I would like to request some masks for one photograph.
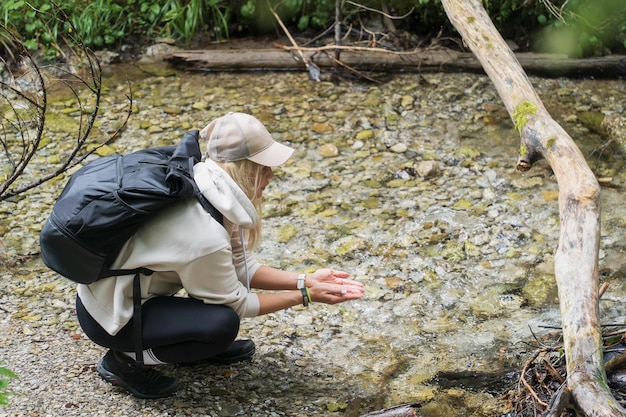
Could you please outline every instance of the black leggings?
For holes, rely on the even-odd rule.
[[[142,306],[143,349],[151,349],[159,360],[169,363],[179,363],[194,362],[212,357],[227,349],[235,339],[238,333],[240,320],[235,311],[226,306],[206,304],[199,300],[190,298],[161,296],[149,299]],[[76,305],[78,321],[86,335],[97,344],[117,351],[134,352],[133,333],[133,319],[114,336],[107,333],[91,316],[77,296]]]

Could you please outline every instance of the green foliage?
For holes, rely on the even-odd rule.
[[[284,3],[284,7],[287,9],[287,13],[297,16],[297,27],[301,32],[309,28],[322,28],[326,27],[331,19],[334,19],[335,11],[335,0],[321,0],[317,1],[313,0],[288,0]]]
[[[256,6],[254,1],[250,0],[249,0],[243,5],[242,5],[240,9],[240,13],[243,18],[249,18],[253,17],[256,11]]]
[[[515,33],[519,33],[520,30],[526,33],[535,29],[538,25],[542,25],[548,22],[550,15],[543,1],[514,0],[492,1],[487,2],[486,9],[489,15],[502,33],[506,36],[511,36]]]
[[[111,47],[119,44],[126,34],[127,28],[130,22],[129,17],[129,11],[127,7],[117,3],[115,0],[95,0],[87,4],[87,6],[72,13],[70,17],[75,29],[78,33],[86,46],[93,49],[101,49],[104,47]]]
[[[538,39],[537,47],[541,52],[560,53],[573,57],[580,57],[610,53],[626,47],[626,2],[622,0],[572,0],[565,4],[563,8],[559,10],[558,18],[545,28]]]
[[[563,53],[579,57],[615,53],[626,49],[626,1],[622,0],[483,0],[484,7],[497,28],[504,38],[513,40],[528,50],[538,50],[544,52]],[[413,14],[419,15],[419,24],[426,28],[439,27],[451,29],[446,15],[441,13],[440,0],[418,0],[406,1],[396,0],[391,3],[396,5],[412,3],[415,8]]]
[[[218,40],[229,38],[228,27],[231,18],[231,7],[226,0],[84,0],[58,0],[54,3],[47,0],[3,0],[0,4],[0,18],[5,27],[16,33],[20,33],[22,42],[29,50],[41,52],[44,59],[53,60],[59,55],[59,44],[66,37],[79,37],[86,46],[92,49],[118,48],[127,36],[134,35],[146,40],[161,34],[179,39],[188,44],[193,36],[209,28]],[[4,37],[0,37],[0,50],[6,58],[7,49],[2,47],[9,41]]]
[[[6,368],[2,366],[2,362],[0,362],[0,406],[8,405],[9,402],[8,397],[14,393],[8,392],[7,388],[9,384],[9,380],[17,378],[17,376],[13,372]]]
[[[310,29],[318,29],[326,27],[334,17],[335,11],[335,0],[247,0],[238,8],[239,16],[243,22],[252,27],[258,32],[267,32],[275,28],[274,18],[269,11],[270,7],[280,16],[281,20],[295,32]]]
[[[30,2],[23,0],[4,0],[0,5],[0,14],[2,17],[2,23],[7,29],[20,34],[22,42],[27,49],[31,51],[43,50],[45,58],[52,59],[57,55],[57,50],[56,46],[59,32],[63,30],[63,26],[60,19],[56,16],[56,10],[49,1],[37,0]]]
[[[249,27],[255,33],[277,30],[277,25],[267,7],[272,7],[293,33],[309,30],[321,31],[334,23],[336,0],[83,0],[1,0],[0,5],[0,22],[14,33],[20,33],[20,39],[29,50],[36,51],[47,59],[54,59],[60,54],[58,45],[66,35],[79,36],[84,44],[93,49],[116,48],[130,35],[147,42],[159,35],[173,37],[188,45],[195,36],[208,34],[213,39],[221,40],[230,38],[229,27]],[[484,6],[498,29],[506,39],[514,40],[524,48],[538,46],[542,51],[561,52],[576,56],[615,52],[626,47],[626,0],[483,0]],[[397,29],[422,37],[436,36],[441,30],[446,35],[454,31],[439,0],[389,0],[389,14],[396,16],[409,15],[402,20],[394,20]],[[380,8],[380,0],[359,0],[352,2],[342,1],[342,21],[345,26],[360,30],[363,24],[366,29],[375,31],[382,15],[372,11]],[[6,59],[8,39],[0,34],[0,52]],[[543,35],[536,40],[539,29]],[[72,24],[78,33],[72,33]]]
[[[210,25],[217,40],[227,39],[229,36],[228,26],[231,12],[231,8],[228,3],[218,0],[167,0],[163,8],[164,12],[163,19],[165,23],[164,28],[165,33],[169,36],[173,36],[183,40],[188,45],[194,35],[203,30],[206,24]],[[207,21],[204,20],[207,16],[211,18]]]
[[[134,30],[135,34],[148,38],[152,37],[158,30],[158,26],[161,24],[165,6],[161,5],[162,1],[156,0],[128,0],[128,5],[130,12],[133,30]]]

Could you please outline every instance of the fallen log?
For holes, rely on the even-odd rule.
[[[340,47],[331,46],[318,48],[305,48],[280,46],[276,48],[264,49],[196,50],[184,50],[165,55],[164,60],[170,64],[179,68],[196,71],[306,71],[306,67],[299,55],[301,54],[322,69],[329,69],[335,66],[334,51],[341,50],[341,63],[358,71],[379,72],[461,72],[484,73],[482,65],[473,53],[450,50],[438,49],[403,52],[386,51],[379,48],[357,48],[348,46]],[[626,55],[618,55],[579,59],[569,59],[565,56],[548,54],[522,53],[514,55],[527,73],[546,77],[565,76],[573,77],[590,76],[598,78],[613,78],[626,75]]]

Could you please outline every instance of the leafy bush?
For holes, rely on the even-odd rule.
[[[40,0],[35,0],[31,2],[24,0],[5,0],[0,3],[0,13],[2,17],[3,26],[9,30],[21,34],[23,43],[26,48],[31,51],[43,50],[44,54],[44,58],[51,59],[57,55],[57,41],[62,30],[63,26],[60,19],[56,16],[57,9],[48,1]]]
[[[106,48],[112,49],[119,48],[126,37],[131,35],[147,41],[160,34],[171,36],[188,44],[193,36],[209,28],[217,39],[228,38],[228,24],[231,19],[229,2],[222,0],[101,0],[87,1],[59,0],[55,3],[45,0],[3,0],[0,4],[0,20],[6,28],[22,35],[22,41],[29,50],[42,52],[44,59],[53,60],[61,55],[59,45],[66,35],[79,36],[84,44],[94,50]]]

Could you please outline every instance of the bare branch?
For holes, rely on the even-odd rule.
[[[289,31],[282,21],[282,20],[272,7],[268,8],[272,14],[281,27],[292,44],[295,48],[306,67],[309,73],[309,76],[312,80],[319,81],[319,77],[320,71],[318,67],[311,60],[305,56],[291,35]]]
[[[348,0],[346,2],[352,5],[365,10],[377,13],[387,18],[395,20],[400,20],[404,19],[412,14],[414,10],[414,7],[411,8],[410,11],[405,14],[401,16],[394,16],[377,9],[371,8],[355,2]]]
[[[12,196],[12,193],[6,193],[7,189],[20,177],[37,150],[42,136],[47,102],[47,98],[44,87],[45,82],[42,74],[31,55],[20,40],[11,32],[6,30],[20,48],[20,52],[32,65],[32,75],[34,79],[34,87],[42,90],[40,94],[30,96],[17,86],[17,80],[11,77],[15,84],[11,85],[2,81],[0,85],[7,88],[17,96],[15,105],[9,96],[3,94],[3,97],[9,104],[14,120],[5,119],[9,125],[3,125],[2,129],[5,134],[2,140],[4,156],[8,162],[10,171],[2,181],[0,185],[0,201],[4,200],[6,196]],[[27,136],[28,126],[33,120],[23,120],[21,114],[23,109],[24,114],[28,108],[35,113],[35,118],[37,125],[36,133],[32,140]],[[18,135],[21,139],[17,145],[10,135]],[[19,151],[19,157],[14,156]],[[16,105],[21,106],[19,110]]]
[[[79,46],[72,51],[80,54],[80,62],[85,68],[82,76],[67,68],[54,67],[55,73],[60,74],[48,82],[58,82],[67,87],[77,101],[80,110],[77,122],[77,132],[76,141],[72,149],[62,157],[61,162],[35,180],[26,180],[17,187],[10,189],[24,173],[25,169],[39,149],[46,121],[48,93],[48,83],[44,74],[44,68],[38,65],[19,39],[13,34],[15,43],[21,47],[21,51],[30,70],[21,77],[31,76],[36,81],[24,83],[18,78],[11,76],[8,81],[0,81],[0,86],[4,87],[0,96],[9,105],[11,120],[4,116],[0,119],[1,144],[3,155],[0,155],[0,162],[6,175],[0,184],[0,201],[13,197],[32,189],[61,174],[80,163],[87,157],[112,141],[125,126],[132,113],[132,92],[130,88],[127,97],[129,103],[127,115],[115,132],[106,139],[88,150],[89,137],[100,109],[102,78],[102,70],[98,60],[91,50],[86,47],[78,35],[71,37],[72,43]],[[67,24],[72,25],[70,19],[55,5]],[[23,114],[34,115],[25,119]],[[31,126],[37,126],[34,133]],[[74,27],[73,33],[77,33]],[[91,103],[93,107],[88,108]]]

